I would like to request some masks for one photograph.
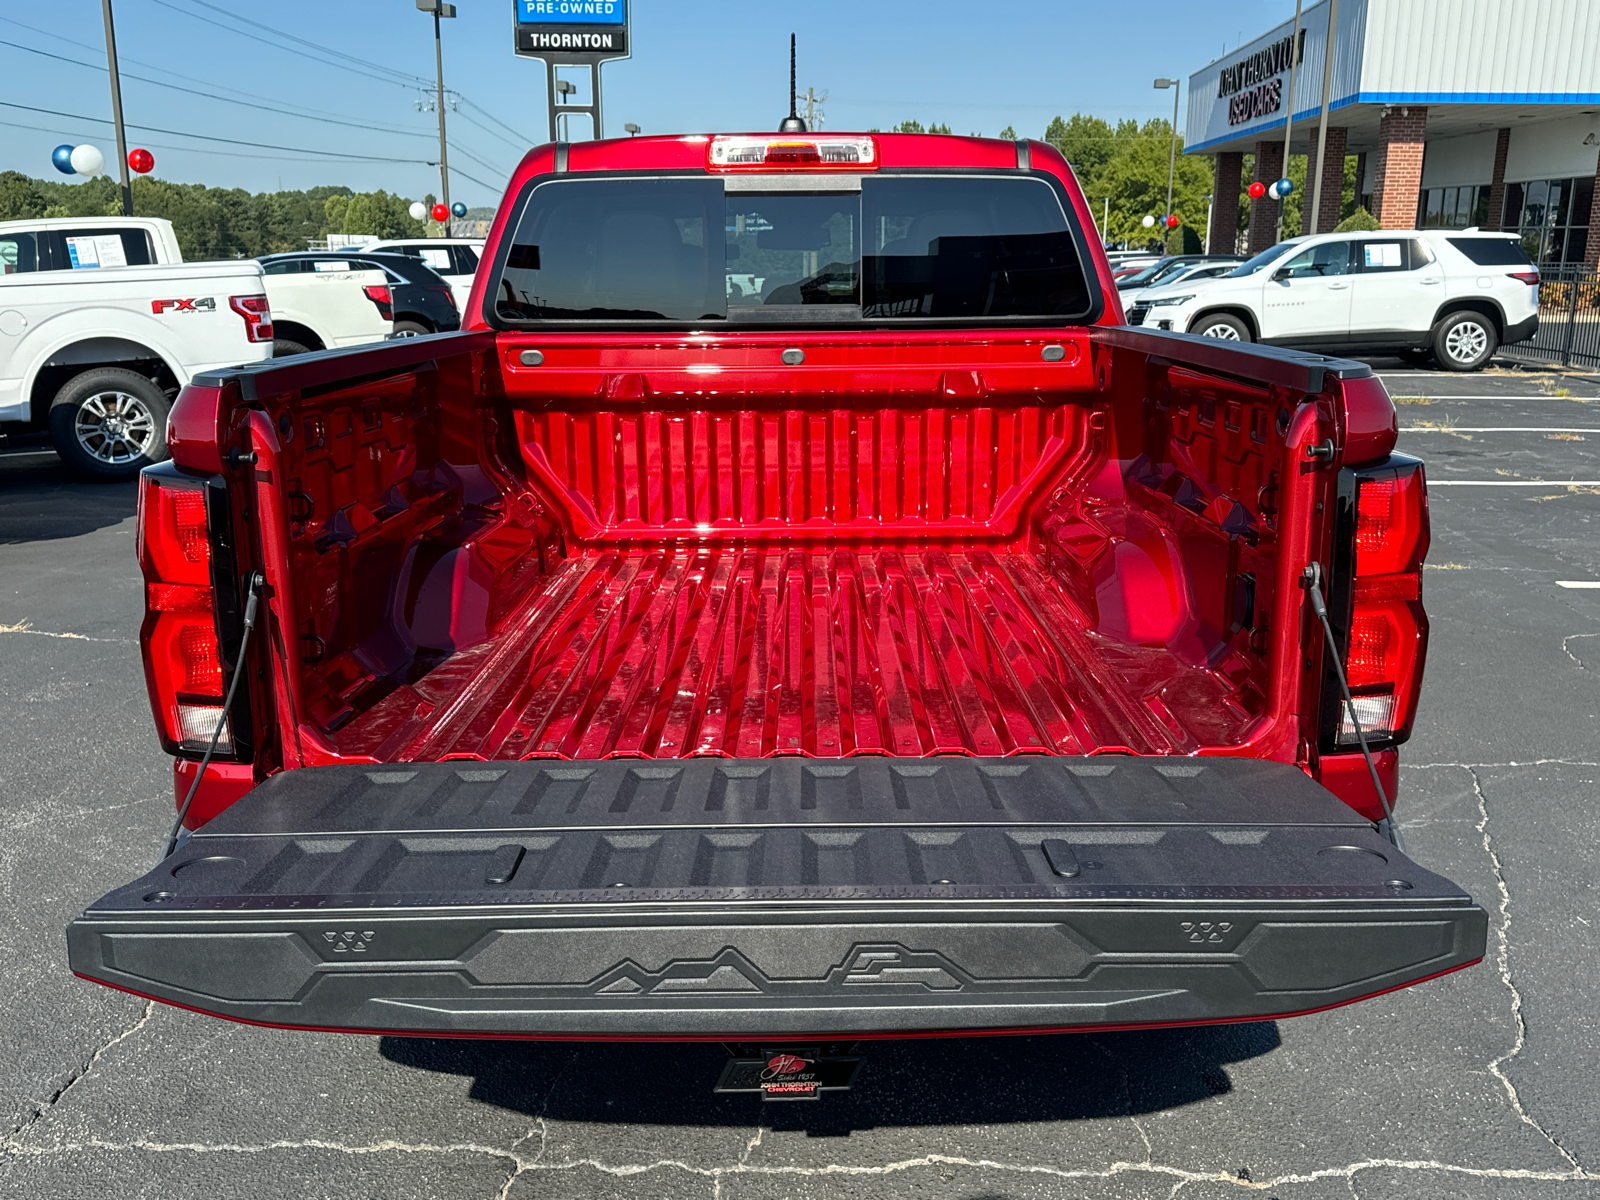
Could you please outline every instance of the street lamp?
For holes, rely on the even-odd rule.
[[[1166,211],[1168,215],[1172,214],[1175,166],[1176,136],[1180,87],[1179,79],[1157,78],[1153,81],[1155,89],[1165,89],[1170,88],[1174,90],[1174,105],[1171,132],[1171,144],[1169,154],[1169,174]]]
[[[558,102],[558,107],[565,107],[567,97],[576,93],[577,89],[575,85],[568,81],[558,79],[555,85],[556,92],[560,98]],[[568,116],[566,127],[567,140],[570,140],[570,117],[566,114],[558,113],[558,116]]]
[[[633,123],[625,123],[624,129],[630,136],[636,136],[642,131],[640,125]]]
[[[454,18],[456,14],[455,5],[441,0],[415,0],[417,10],[432,14],[434,21],[436,52],[437,103],[439,132],[442,203],[448,209],[450,205],[450,196],[446,141],[446,127],[444,93],[442,73],[442,45],[440,31],[441,18]]]

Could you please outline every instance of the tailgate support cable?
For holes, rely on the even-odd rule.
[[[236,691],[245,667],[245,656],[251,632],[256,620],[260,595],[264,584],[264,577],[259,572],[251,574],[247,584],[248,595],[243,618],[243,628],[233,672],[210,743],[197,768],[194,779],[179,810],[162,852],[161,860],[175,852],[183,822],[194,799],[201,781],[218,745],[221,733],[231,711]]]
[[[1329,658],[1339,684],[1345,708],[1355,732],[1388,823],[1388,837],[1397,849],[1404,853],[1399,829],[1394,817],[1391,801],[1382,783],[1353,702],[1337,641],[1333,632],[1324,598],[1321,591],[1322,571],[1320,564],[1313,562],[1306,567],[1302,576],[1302,582],[1307,591],[1313,611],[1323,627],[1330,651]]]

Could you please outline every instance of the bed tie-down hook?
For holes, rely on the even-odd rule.
[[[1305,455],[1307,459],[1320,460],[1331,463],[1335,457],[1336,449],[1334,439],[1330,438],[1320,444],[1308,445],[1305,449]]]

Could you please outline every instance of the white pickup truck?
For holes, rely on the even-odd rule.
[[[273,327],[260,265],[252,260],[184,264],[170,222],[163,219],[95,217],[0,222],[0,428],[12,433],[48,427],[56,452],[78,473],[101,479],[126,479],[167,456],[165,426],[172,397],[198,373],[267,359],[272,351]]]

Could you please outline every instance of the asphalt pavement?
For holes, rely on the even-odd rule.
[[[1490,955],[1481,966],[1354,1006],[1292,1020],[1196,1029],[872,1044],[855,1090],[814,1104],[772,1105],[710,1092],[724,1056],[718,1047],[463,1041],[321,1035],[245,1027],[145,1002],[71,977],[62,929],[90,901],[148,867],[172,814],[170,765],[154,738],[137,647],[141,587],[133,555],[135,488],[74,483],[49,452],[0,449],[0,879],[0,1122],[0,1195],[38,1197],[512,1198],[1089,1197],[1465,1198],[1600,1197],[1600,886],[1600,744],[1600,588],[1563,585],[1600,583],[1600,378],[1521,369],[1457,376],[1377,361],[1401,412],[1401,449],[1428,462],[1434,540],[1424,581],[1432,638],[1420,718],[1404,759],[1399,810],[1411,855],[1467,887],[1491,913]]]

